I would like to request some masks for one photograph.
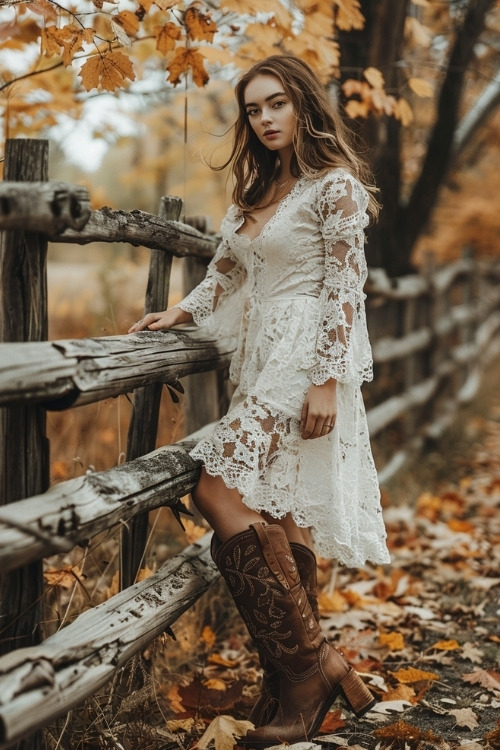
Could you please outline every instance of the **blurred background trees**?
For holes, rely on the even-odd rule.
[[[384,207],[379,224],[371,229],[367,251],[370,265],[384,267],[392,276],[407,272],[430,250],[442,261],[459,254],[464,244],[474,244],[480,253],[494,253],[498,220],[492,208],[497,183],[500,22],[499,0],[257,0],[251,3],[240,0],[155,0],[68,0],[5,1],[0,12],[0,105],[3,137],[44,136],[54,141],[51,176],[89,184],[94,204],[156,211],[160,195],[167,193],[183,196],[186,214],[207,214],[216,229],[231,195],[225,174],[211,172],[203,161],[219,163],[226,155],[235,111],[231,89],[241,71],[263,56],[282,51],[298,55],[313,67],[348,114],[374,169]]]

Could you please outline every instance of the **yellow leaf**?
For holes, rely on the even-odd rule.
[[[182,703],[182,699],[179,693],[179,686],[175,685],[169,688],[167,695],[168,700],[171,708],[174,713],[182,713],[186,710]]]
[[[365,20],[363,14],[361,13],[359,0],[333,0],[338,9],[336,19],[336,24],[337,28],[344,31],[355,30],[361,30],[364,26]]]
[[[255,728],[253,724],[247,721],[237,720],[230,716],[223,715],[219,715],[211,723],[203,735],[198,741],[195,748],[201,750],[206,750],[212,742],[218,750],[233,750],[236,743],[236,738],[242,737],[249,731]]]
[[[88,92],[93,88],[102,88],[109,91],[113,91],[118,88],[124,85],[125,79],[135,80],[135,75],[130,58],[119,51],[108,51],[94,56],[88,59],[81,68],[80,75],[84,86]]]
[[[120,25],[128,36],[135,36],[139,29],[139,20],[135,13],[128,10],[124,10],[114,17],[114,21]]]
[[[373,67],[370,67],[364,70],[363,74],[365,78],[372,87],[376,89],[383,89],[385,82],[382,73],[378,69]]]
[[[325,593],[320,593],[318,599],[319,608],[323,611],[330,612],[344,612],[348,607],[345,597],[339,592],[336,590],[329,594]]]
[[[379,636],[379,643],[384,646],[387,646],[391,652],[393,651],[402,650],[405,646],[404,639],[402,634],[397,632],[391,633],[381,633]]]
[[[203,13],[201,9],[196,5],[192,5],[185,11],[184,21],[189,38],[195,40],[204,40],[209,42],[213,42],[213,37],[217,30],[217,26],[208,13]]]
[[[159,9],[164,11],[169,10],[175,6],[179,4],[179,0],[153,0]]]
[[[227,690],[227,686],[223,681],[216,678],[211,678],[207,680],[202,684],[208,689],[220,691],[223,692]]]
[[[400,683],[409,684],[421,681],[435,680],[439,680],[439,675],[411,667],[401,669],[396,672],[390,672]]]
[[[119,592],[119,571],[116,571],[113,576],[110,586],[106,589],[105,596],[106,599],[112,598],[114,596]]]
[[[430,647],[431,649],[448,650],[455,650],[461,648],[459,643],[455,640],[442,640],[434,644]]]
[[[67,589],[72,588],[75,584],[81,580],[81,569],[73,566],[66,566],[59,569],[50,569],[44,572],[44,577],[48,585],[53,586],[58,586],[61,588]]]
[[[136,577],[136,581],[139,582],[144,580],[148,578],[152,575],[153,575],[153,571],[148,567],[144,568],[141,568],[138,573]]]
[[[236,667],[238,663],[237,660],[228,659],[224,657],[217,653],[213,653],[208,658],[208,662],[214,664],[221,666],[232,668]]]
[[[204,58],[199,52],[197,48],[189,49],[185,47],[178,47],[175,51],[174,55],[167,68],[170,82],[175,86],[180,82],[180,77],[183,73],[187,73],[191,69],[194,83],[198,86],[205,86],[209,79],[209,77],[204,67]]]
[[[194,523],[191,519],[183,520],[184,528],[187,540],[190,544],[195,542],[202,537],[207,533],[207,529]]]
[[[414,93],[421,97],[432,97],[434,92],[432,87],[430,83],[426,80],[421,78],[415,78],[411,77],[408,81],[409,86]]]
[[[182,33],[181,28],[172,22],[168,22],[164,26],[160,27],[159,26],[155,27],[155,33],[157,42],[155,48],[163,54],[166,54],[174,49],[176,42],[180,37]]]
[[[213,646],[216,640],[216,636],[211,627],[207,625],[203,629],[201,636],[201,640],[210,648]]]
[[[401,98],[395,102],[394,109],[394,115],[396,119],[400,120],[404,127],[408,126],[413,120],[413,111],[411,107],[405,99]]]
[[[348,116],[352,118],[360,117],[367,118],[369,110],[368,106],[366,102],[360,102],[356,100],[351,99],[346,103],[345,110]]]
[[[49,26],[42,30],[41,34],[42,38],[42,51],[49,56],[53,54],[60,54],[62,47],[62,58],[65,66],[69,66],[77,52],[83,50],[83,43],[92,41],[94,34],[94,30],[89,28],[82,29],[73,24],[68,24],[60,28],[53,25]]]

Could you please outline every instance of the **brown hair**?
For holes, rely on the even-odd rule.
[[[325,87],[309,66],[297,57],[286,55],[273,55],[253,65],[240,79],[235,88],[238,110],[238,116],[234,126],[233,146],[229,160],[216,169],[222,169],[232,163],[234,179],[233,203],[246,213],[263,202],[271,181],[275,178],[279,163],[277,152],[269,150],[259,140],[250,125],[245,107],[244,92],[249,82],[258,75],[273,75],[279,79],[291,101],[297,120],[294,136],[294,152],[291,163],[292,174],[297,177],[302,174],[316,176],[336,167],[344,168],[361,182],[368,191],[370,199],[368,210],[372,216],[377,217],[379,205],[375,197],[376,190],[370,170],[365,162],[354,150],[353,135],[337,108],[330,103]]]

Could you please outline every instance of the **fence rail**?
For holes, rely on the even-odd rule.
[[[67,341],[16,340],[17,333],[0,345],[0,403],[4,415],[34,413],[39,421],[45,409],[66,409],[135,390],[134,412],[126,464],[45,488],[43,482],[23,496],[21,488],[33,484],[10,482],[0,512],[0,563],[3,577],[24,571],[48,555],[68,550],[119,523],[137,530],[134,560],[143,543],[144,522],[150,510],[167,505],[177,514],[184,509],[180,500],[196,483],[201,466],[188,455],[189,449],[210,426],[195,425],[200,429],[180,442],[151,451],[155,438],[159,388],[165,383],[175,386],[181,377],[209,371],[226,372],[231,354],[229,341],[200,341],[185,330]],[[366,287],[369,323],[376,373],[375,381],[365,387],[370,433],[376,446],[381,445],[377,462],[381,481],[385,481],[421,443],[440,434],[452,420],[459,404],[471,398],[477,389],[484,366],[500,349],[500,264],[479,263],[467,257],[444,268],[393,280],[379,269],[371,269]],[[218,574],[208,558],[208,534],[201,542],[188,548],[145,581],[127,587],[112,599],[80,615],[73,623],[45,640],[0,656],[0,748],[9,747],[95,693],[128,659],[178,618],[208,587]],[[151,248],[152,256],[145,308],[166,303],[171,256],[206,260],[214,254],[216,238],[166,215],[178,216],[178,202],[161,217],[138,211],[90,210],[86,189],[61,183],[9,181],[0,186],[0,231],[22,233],[24,247],[30,248],[31,232],[41,233],[53,240],[83,244],[95,241],[126,242]],[[2,246],[2,267],[10,273],[15,266],[9,241]],[[17,471],[8,465],[8,453],[2,445],[2,473]],[[9,441],[13,420],[3,422],[3,441]],[[197,397],[211,401],[224,396],[219,391]],[[384,437],[389,430],[398,430],[399,440]],[[134,563],[129,561],[127,578],[135,577]]]

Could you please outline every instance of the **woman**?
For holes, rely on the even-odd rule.
[[[364,228],[378,207],[364,166],[349,143],[349,135],[338,113],[332,110],[321,82],[306,64],[294,57],[276,55],[259,62],[243,75],[235,89],[239,110],[230,160],[235,180],[232,204],[223,222],[221,242],[204,281],[180,303],[164,312],[152,313],[131,327],[130,332],[165,329],[194,320],[206,336],[235,334],[236,348],[229,375],[237,386],[228,413],[211,434],[190,453],[204,464],[192,499],[214,530],[212,554],[258,649],[264,671],[263,692],[250,717],[256,727],[239,744],[256,748],[313,738],[338,693],[358,715],[363,715],[375,702],[357,674],[321,634],[316,599],[316,560],[310,547],[349,566],[389,562],[379,497],[360,385],[372,377],[372,363],[365,318],[363,285],[365,280]]]

